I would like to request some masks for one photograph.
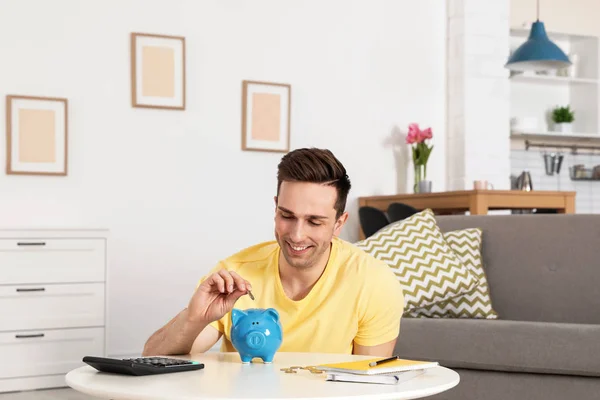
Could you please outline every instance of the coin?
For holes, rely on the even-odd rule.
[[[251,290],[247,289],[249,290],[247,291],[250,298],[251,298],[254,302],[255,298],[252,293]]]

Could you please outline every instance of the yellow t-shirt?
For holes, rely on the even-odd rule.
[[[279,350],[283,352],[315,352],[352,354],[353,342],[365,346],[373,346],[388,342],[398,337],[404,304],[402,289],[393,272],[387,265],[349,243],[334,237],[328,263],[323,274],[306,297],[298,301],[294,301],[287,297],[283,290],[278,267],[280,248],[276,241],[259,244],[248,248],[220,262],[211,272],[224,268],[235,272],[251,283],[255,302],[246,295],[241,297],[233,307],[240,309],[257,308],[273,308],[278,311],[283,329],[283,342]],[[227,313],[224,317],[210,324],[224,334],[221,351],[236,351],[231,342],[231,313]]]

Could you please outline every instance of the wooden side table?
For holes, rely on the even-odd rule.
[[[536,209],[544,209],[555,210],[559,213],[571,214],[575,213],[575,198],[576,192],[550,191],[491,190],[468,190],[464,191],[454,191],[419,194],[404,194],[381,196],[359,197],[359,207],[370,206],[386,211],[389,204],[396,202],[407,204],[420,210],[430,208],[437,214],[452,214],[468,212],[472,215],[480,215],[487,214],[489,210]],[[363,240],[364,236],[361,228],[359,237]]]

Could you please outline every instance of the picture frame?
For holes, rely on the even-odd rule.
[[[291,102],[291,84],[243,80],[242,85],[242,151],[260,151],[288,153],[290,148]]]
[[[66,176],[68,171],[68,102],[66,98],[43,97],[14,95],[6,95],[6,174],[11,175],[43,175]]]
[[[172,36],[133,32],[131,36],[131,89],[132,107],[178,110],[185,110],[186,104],[186,71],[185,38],[181,36]]]

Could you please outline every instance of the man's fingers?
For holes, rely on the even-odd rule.
[[[206,283],[208,283],[211,288],[221,293],[232,293],[237,290],[241,291],[242,295],[252,288],[251,284],[234,271],[228,271],[223,269],[216,272],[210,276]]]
[[[215,274],[211,275],[207,282],[210,286],[212,288],[216,287],[218,292],[223,293],[225,292],[225,282],[223,278],[218,274],[220,273],[213,273]]]
[[[229,293],[233,292],[235,288],[234,285],[234,280],[229,271],[225,270],[220,270],[218,273],[224,280],[226,288],[226,291]]]
[[[247,292],[238,289],[231,293],[227,296],[228,310],[231,311],[236,301]]]
[[[240,290],[245,293],[247,289],[249,286],[248,282],[245,280],[238,274],[234,271],[230,271],[230,273],[235,282],[237,288]]]

